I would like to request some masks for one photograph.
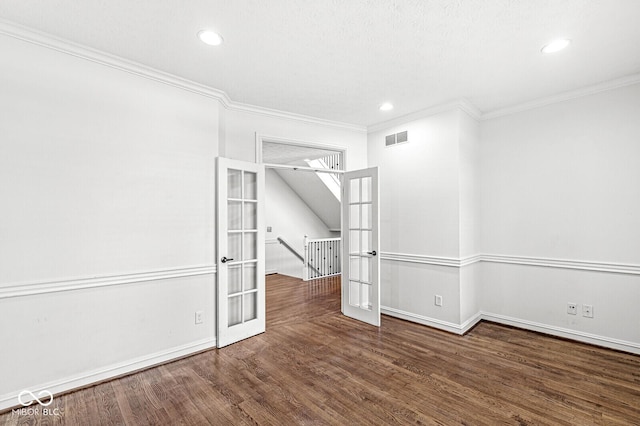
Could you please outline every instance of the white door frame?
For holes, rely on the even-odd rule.
[[[256,144],[255,142],[256,149],[255,156],[256,163],[265,165],[268,168],[276,168],[280,165],[274,164],[265,164],[263,162],[263,146],[264,142],[278,143],[279,144],[305,147],[310,148],[323,149],[336,151],[341,153],[343,166],[342,170],[336,170],[331,173],[343,173],[347,168],[347,153],[344,147],[325,144],[307,141],[297,140],[279,137],[262,135],[264,134],[255,133]],[[309,171],[313,171],[313,169],[309,167]],[[303,169],[301,166],[299,169]]]

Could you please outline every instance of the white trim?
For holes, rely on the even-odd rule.
[[[271,239],[267,239],[265,240],[265,244],[280,244],[280,243],[277,238],[273,238]]]
[[[478,262],[484,262],[510,264],[580,270],[637,275],[640,275],[640,265],[634,264],[627,264],[608,262],[602,262],[547,258],[541,258],[525,256],[518,256],[487,254],[478,254],[461,258],[434,256],[385,252],[381,252],[381,260],[426,264],[459,268],[471,265]]]
[[[636,275],[640,275],[640,265],[615,263],[609,262],[600,262],[576,260],[545,258],[518,256],[498,255],[484,254],[479,256],[481,261],[485,262],[522,265],[547,267],[582,270]]]
[[[255,136],[256,142],[256,156],[255,154],[256,163],[263,163],[262,151],[264,142],[286,145],[299,146],[307,148],[311,148],[341,152],[342,156],[343,170],[338,170],[333,173],[344,173],[347,169],[347,148],[343,146],[331,145],[318,142],[293,139],[273,136],[264,135],[256,132]],[[275,166],[272,164],[266,164],[266,166]]]
[[[598,93],[623,87],[640,83],[640,73],[592,85],[575,90],[566,92],[559,94],[546,97],[500,109],[481,114],[481,120],[488,120],[518,113],[550,105],[555,104]]]
[[[216,274],[216,265],[206,265],[204,266],[198,266],[159,270],[136,273],[106,276],[75,278],[32,282],[13,284],[0,287],[0,299],[2,299],[66,291],[73,291],[83,289],[136,283],[148,281],[172,279],[200,275]]]
[[[309,243],[316,242],[321,242],[340,241],[341,239],[341,237],[338,237],[334,238],[309,238],[305,241]]]
[[[281,164],[269,163],[262,163],[265,168],[272,169],[281,169],[299,171],[305,171],[318,173],[337,174],[342,174],[346,173],[345,171],[332,169],[320,169],[302,166],[297,166]]]
[[[245,104],[231,100],[224,91],[198,83],[110,54],[39,31],[15,23],[0,19],[0,33],[7,36],[102,65],[197,94],[218,100],[227,110],[237,111],[307,123],[333,128],[337,128],[366,133],[366,127],[347,123],[317,118],[305,115]]]
[[[299,122],[304,122],[310,124],[333,128],[343,129],[360,133],[366,133],[367,129],[365,126],[319,118],[306,115],[263,107],[246,104],[230,100],[224,106],[229,110],[237,111],[278,118]]]
[[[56,395],[83,387],[93,385],[99,382],[135,372],[144,369],[162,364],[172,360],[216,347],[216,338],[209,338],[197,341],[176,347],[108,366],[98,369],[42,384],[37,384],[28,389],[32,392],[36,393],[43,390],[47,390]],[[13,407],[20,406],[17,399],[18,393],[24,389],[18,389],[13,393],[0,396],[0,411]]]
[[[462,325],[437,319],[428,317],[421,315],[385,306],[380,306],[380,313],[386,315],[417,323],[439,329],[456,334],[460,335],[464,333]]]
[[[399,253],[381,252],[380,255],[380,259],[384,260],[425,264],[453,267],[460,267],[460,259],[458,258],[435,256],[431,256]]]
[[[433,116],[439,114],[456,110],[460,110],[464,112],[474,119],[478,121],[482,118],[482,114],[475,106],[465,99],[463,99],[456,101],[447,103],[431,107],[375,124],[367,127],[367,133],[372,133],[387,129],[391,127],[402,125],[414,121]]]
[[[389,307],[381,306],[381,313],[390,316],[417,323],[460,335],[465,334],[478,323],[481,321],[488,321],[513,326],[519,328],[573,340],[608,348],[636,354],[640,354],[640,343],[632,342],[555,326],[497,314],[480,311],[475,315],[460,325],[453,323],[412,313]]]
[[[595,345],[637,354],[640,354],[640,343],[632,342],[593,334],[545,324],[506,316],[487,312],[481,312],[481,319],[484,320],[512,326],[578,341]]]
[[[386,128],[457,109],[461,110],[477,121],[484,121],[582,97],[635,84],[640,83],[640,73],[631,75],[567,92],[483,113],[469,101],[464,99],[432,107],[411,113],[386,121],[369,126],[365,126],[323,119],[305,115],[252,105],[232,101],[224,91],[198,83],[110,54],[5,20],[0,18],[0,34],[14,38],[99,64],[217,100],[228,110],[243,112],[329,127],[349,130],[364,133],[372,133]]]
[[[381,259],[384,260],[404,262],[434,265],[452,267],[460,267],[467,266],[482,260],[480,254],[461,258],[437,256],[432,256],[413,254],[382,252],[380,255]]]
[[[460,326],[460,330],[462,335],[466,334],[469,331],[476,325],[481,321],[483,320],[482,314],[481,310],[474,315],[470,318],[463,322]]]

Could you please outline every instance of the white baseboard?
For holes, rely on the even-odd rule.
[[[462,327],[461,325],[445,321],[416,314],[385,306],[380,306],[381,313],[390,316],[425,325],[460,335],[463,334]]]
[[[640,355],[640,343],[632,342],[559,327],[482,311],[461,324],[449,322],[412,313],[389,307],[381,306],[381,313],[413,322],[450,332],[455,334],[462,335],[466,333],[478,323],[483,320],[507,325],[590,344]]]
[[[172,360],[216,347],[216,338],[212,339],[205,339],[152,354],[102,368],[74,376],[68,377],[51,382],[37,385],[28,390],[36,395],[41,391],[46,390],[50,392],[55,396],[76,389],[88,386],[110,379],[164,363],[168,361]],[[18,394],[26,389],[18,389],[11,393],[0,396],[0,411],[15,407],[21,407],[18,398]]]
[[[613,338],[550,325],[511,317],[492,313],[482,312],[480,317],[484,320],[512,326],[555,336],[565,338],[608,348],[632,353],[636,354],[640,354],[640,343],[631,342]]]
[[[462,323],[460,326],[461,332],[460,334],[465,334],[469,331],[477,324],[483,319],[482,314],[482,312],[478,312],[470,318]]]

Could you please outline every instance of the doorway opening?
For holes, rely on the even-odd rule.
[[[279,273],[307,280],[341,274],[341,182],[345,167],[345,148],[302,141],[256,135],[256,162],[264,164],[266,171],[267,235],[266,246],[267,264],[266,273]]]

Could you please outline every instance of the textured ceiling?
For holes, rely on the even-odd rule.
[[[207,0],[0,0],[0,18],[4,19],[225,91],[233,101],[354,124],[369,125],[465,97],[483,113],[640,72],[640,0],[368,0],[268,0],[223,1]],[[216,48],[199,43],[195,33],[202,28],[214,28],[224,36],[225,44]],[[540,55],[541,45],[559,36],[574,40],[568,50],[552,55]],[[376,107],[384,101],[392,101],[397,108],[384,114]]]

